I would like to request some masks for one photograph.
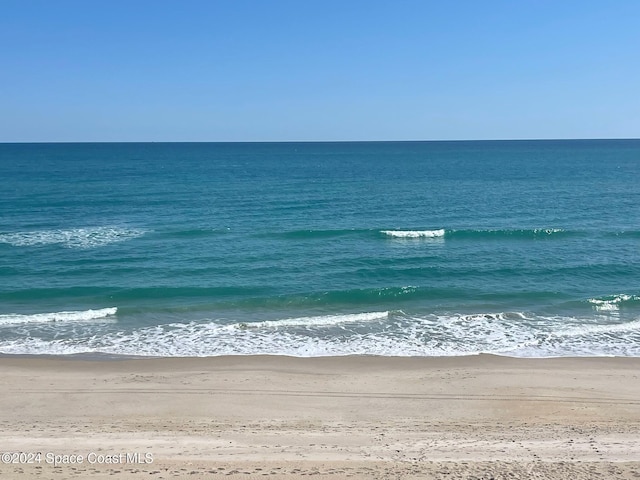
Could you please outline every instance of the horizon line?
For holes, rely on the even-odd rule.
[[[140,144],[144,143],[173,144],[194,144],[198,143],[207,144],[213,143],[222,144],[252,144],[319,143],[425,143],[476,142],[534,142],[557,141],[627,141],[640,140],[640,137],[603,137],[601,138],[525,138],[503,139],[498,138],[494,139],[441,139],[419,140],[234,140],[123,140],[91,140],[69,141],[65,140],[59,141],[0,141],[0,145],[19,144]]]

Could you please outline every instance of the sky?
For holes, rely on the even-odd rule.
[[[507,1],[355,0],[172,0],[0,0],[0,142],[183,141],[326,141],[581,138],[640,138],[640,0],[511,0]]]

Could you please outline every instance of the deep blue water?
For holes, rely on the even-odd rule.
[[[522,356],[573,355],[640,355],[640,140],[584,140],[564,141],[204,144],[0,144],[0,353],[68,353],[91,352],[175,356],[263,353],[298,355],[358,354],[407,355],[454,355],[483,352]]]

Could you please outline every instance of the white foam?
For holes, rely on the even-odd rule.
[[[521,357],[579,356],[640,356],[640,320],[603,324],[597,319],[581,319],[573,317],[545,317],[519,312],[509,312],[410,316],[398,311],[287,319],[249,324],[252,328],[240,328],[238,323],[229,324],[222,320],[158,325],[129,331],[104,330],[98,334],[89,331],[46,339],[33,336],[0,340],[0,353],[55,354],[98,353],[153,356],[203,356],[267,354],[306,357],[354,355],[409,356],[455,356],[489,353]],[[340,325],[339,320],[354,322],[354,328],[345,328],[338,334],[325,326]],[[380,320],[363,326],[357,323]],[[303,325],[311,328],[296,328]]]
[[[446,234],[444,229],[439,229],[437,230],[384,230],[380,232],[386,235],[395,238],[435,238],[442,237]]]
[[[139,229],[135,229],[115,227],[89,227],[85,228],[50,230],[9,233],[0,235],[0,243],[6,243],[18,247],[41,246],[58,244],[68,248],[86,249],[104,246],[112,243],[125,241],[131,239],[142,236],[145,232]]]
[[[98,352],[113,354],[157,356],[206,356],[263,354],[305,357],[354,355],[409,356],[454,356],[508,350],[517,342],[532,340],[533,336],[517,326],[518,314],[495,314],[410,317],[398,311],[393,313],[387,312],[376,312],[318,317],[304,317],[246,324],[255,328],[238,328],[240,324],[224,324],[214,321],[207,322],[175,323],[143,328],[130,332],[120,332],[52,339],[48,341],[32,338],[0,342],[0,351],[4,353],[63,354]],[[374,320],[385,320],[374,328],[346,328],[340,336],[321,328],[343,322],[368,322]],[[315,328],[294,328],[303,325]]]
[[[554,332],[550,334],[550,336],[557,337],[578,337],[589,336],[595,334],[602,334],[606,335],[619,333],[632,332],[636,332],[640,333],[640,319],[639,319],[628,322],[615,324],[605,324],[583,325]]]
[[[544,234],[551,235],[557,233],[563,233],[565,229],[555,228],[538,228],[533,230],[534,234]]]
[[[117,307],[112,307],[95,310],[77,311],[68,311],[48,313],[41,313],[28,315],[18,314],[6,314],[0,315],[0,325],[40,323],[61,322],[86,322],[101,319],[115,315],[117,311]]]
[[[587,301],[592,304],[594,309],[600,311],[615,311],[619,310],[621,304],[628,301],[633,300],[639,300],[639,297],[625,294],[620,294],[616,295],[613,295],[607,298],[592,298]]]
[[[350,323],[359,323],[385,319],[388,318],[389,312],[385,311],[383,312],[370,312],[354,314],[334,315],[303,317],[257,322],[235,324],[241,328],[266,328],[289,327],[318,327],[333,326]]]

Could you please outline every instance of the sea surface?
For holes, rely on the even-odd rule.
[[[0,144],[0,354],[111,354],[157,356],[213,356],[229,354],[451,356],[484,352],[523,357],[558,356],[640,356],[640,140],[281,143]]]

